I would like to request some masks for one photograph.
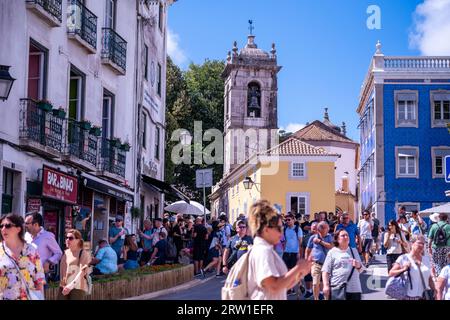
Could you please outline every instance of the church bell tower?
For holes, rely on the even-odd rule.
[[[224,105],[224,176],[238,166],[253,153],[257,151],[264,151],[270,147],[270,130],[278,130],[277,113],[277,75],[281,68],[277,63],[275,44],[273,44],[270,54],[258,48],[255,42],[255,37],[252,33],[253,28],[250,21],[250,30],[245,47],[239,51],[236,40],[230,53],[228,53],[226,65],[222,75],[225,82]],[[243,136],[242,132],[251,132],[258,132],[256,140]],[[269,132],[267,138],[260,132]]]

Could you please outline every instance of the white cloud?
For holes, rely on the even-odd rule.
[[[185,53],[180,47],[180,40],[179,35],[173,32],[169,29],[168,28],[167,41],[167,50],[168,54],[176,65],[181,66],[187,62],[187,57]]]
[[[285,127],[281,126],[279,130],[285,130],[283,131],[294,133],[299,130],[305,127],[306,125],[304,124],[294,123],[290,123]]]
[[[423,55],[450,55],[450,0],[425,0],[422,4],[418,5],[414,14],[414,24],[415,30],[410,33],[410,46],[419,49]]]

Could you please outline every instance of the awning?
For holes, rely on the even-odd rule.
[[[114,197],[123,201],[133,202],[134,196],[133,192],[122,187],[113,184],[109,182],[105,181],[93,176],[86,173],[82,173],[81,178],[81,184],[85,187],[99,192],[110,196]]]
[[[142,177],[142,181],[147,184],[154,188],[158,191],[169,195],[176,196],[176,197],[189,203],[191,199],[173,186],[167,183],[151,177],[143,174]]]

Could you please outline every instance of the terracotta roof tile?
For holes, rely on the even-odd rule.
[[[327,153],[324,149],[317,147],[311,145],[303,141],[302,141],[295,137],[290,137],[285,141],[261,154],[270,155],[278,155],[283,156],[287,155],[292,156],[333,156],[338,154],[331,154]]]
[[[335,141],[353,143],[357,143],[339,132],[331,128],[320,121],[318,119],[312,123],[294,133],[293,136],[300,139],[304,141],[312,140],[313,141]]]

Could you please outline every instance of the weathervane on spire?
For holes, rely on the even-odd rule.
[[[253,35],[253,31],[254,29],[253,24],[253,20],[248,20],[249,25],[250,35]]]

